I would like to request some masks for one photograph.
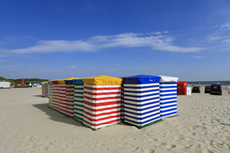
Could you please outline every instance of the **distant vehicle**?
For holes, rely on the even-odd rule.
[[[2,81],[4,82],[0,82],[0,89],[9,89],[10,87],[10,82],[8,82]]]

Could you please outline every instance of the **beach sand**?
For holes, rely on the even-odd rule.
[[[120,124],[107,127],[94,131],[82,125],[78,122],[59,113],[49,108],[48,107],[48,98],[41,98],[41,88],[37,88],[19,89],[0,89],[0,152],[4,153],[13,152],[50,152],[69,152],[67,153],[76,152],[78,153],[83,152],[125,152],[148,153],[155,152],[159,153],[174,152],[180,153],[189,152],[193,153],[196,152],[210,153],[215,152],[230,152],[230,94],[223,90],[223,96],[216,96],[203,93],[204,89],[202,87],[201,94],[192,94],[192,96],[178,96],[178,116],[171,118],[167,118],[162,121],[147,127],[141,129],[131,126]]]

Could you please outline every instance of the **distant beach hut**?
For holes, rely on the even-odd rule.
[[[53,86],[52,81],[47,82],[49,83],[49,107],[52,108],[53,108]]]
[[[159,82],[161,78],[161,77],[157,76],[141,75],[135,75],[137,76],[132,76],[123,78],[124,94],[124,122],[135,126],[139,128],[141,128],[161,120],[160,115],[160,97]]]
[[[177,95],[187,95],[187,82],[184,82],[181,81],[177,82]]]
[[[53,109],[57,111],[59,111],[59,84],[58,80],[54,80],[53,82],[52,80],[53,88]]]
[[[79,120],[77,121],[83,122],[83,102],[84,84],[81,78],[77,79],[72,80],[74,81],[74,119]]]
[[[102,75],[103,76],[99,76],[84,78],[82,78],[84,85],[83,118],[83,124],[95,130],[99,128],[119,123],[120,121],[120,116],[121,94],[121,87],[122,79],[120,78],[113,77]]]
[[[177,115],[177,82],[179,78],[177,77],[163,76],[159,76],[161,77],[160,82],[160,102],[161,114],[161,118],[169,117]]]
[[[212,84],[211,87],[210,94],[213,95],[222,95],[222,88],[220,84]]]
[[[192,89],[192,93],[200,93],[200,86],[194,86]]]
[[[45,85],[46,84],[42,84],[42,97],[45,97],[45,92],[46,94],[45,88],[46,90]]]
[[[210,93],[211,87],[212,86],[205,86],[205,93]]]
[[[48,99],[49,95],[49,83],[47,82],[43,83],[45,84],[45,97],[47,97]]]
[[[187,88],[186,93],[187,91],[186,95],[191,95],[192,91],[191,87],[189,86],[187,86]]]

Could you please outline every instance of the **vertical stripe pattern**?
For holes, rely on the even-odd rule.
[[[161,112],[161,118],[177,115],[177,82],[160,82],[160,96]]]
[[[119,85],[92,85],[84,84],[83,107],[83,124],[93,129],[96,129],[110,125],[119,123],[120,122],[120,118],[121,98],[121,86]]]
[[[124,84],[124,122],[140,127],[142,127],[156,121],[160,120],[160,100],[159,87],[159,83],[149,83],[145,84]]]

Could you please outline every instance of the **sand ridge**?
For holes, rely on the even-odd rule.
[[[230,94],[223,90],[223,96],[215,96],[203,93],[203,87],[200,94],[192,94],[192,96],[178,96],[178,116],[171,118],[167,118],[160,122],[150,126],[141,129],[131,126],[120,124],[107,127],[94,131],[82,125],[78,122],[59,113],[49,108],[48,107],[48,98],[41,98],[41,88],[32,88],[28,89],[10,89],[0,90],[0,152],[89,152],[144,152],[148,153],[153,152],[205,152],[209,153],[214,152],[229,152],[230,148]]]

